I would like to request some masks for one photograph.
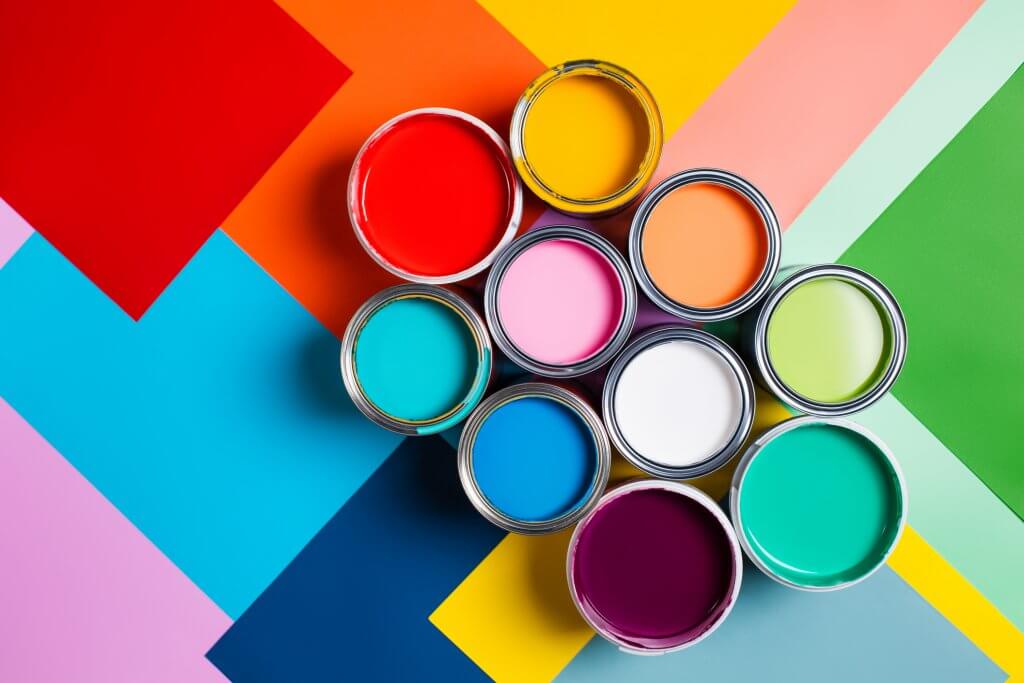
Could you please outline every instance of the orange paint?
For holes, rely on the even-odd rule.
[[[717,308],[736,300],[754,285],[764,269],[768,253],[768,236],[762,219],[756,208],[740,194],[726,187],[711,183],[692,183],[681,186],[665,195],[652,209],[643,231],[641,241],[642,257],[653,282],[665,295],[681,304],[697,308]]]

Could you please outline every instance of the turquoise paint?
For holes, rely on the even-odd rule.
[[[590,495],[598,468],[598,450],[592,434],[582,417],[573,409],[561,402],[547,397],[527,396],[508,401],[490,413],[479,429],[473,447],[472,464],[475,480],[483,496],[498,510],[510,518],[528,522],[541,522],[556,519],[577,509]]]
[[[409,296],[385,304],[374,311],[362,326],[355,343],[355,369],[357,378],[364,395],[382,412],[405,422],[430,421],[442,417],[467,400],[480,383],[474,381],[482,375],[476,341],[465,319],[449,306],[434,298],[423,296]]]
[[[739,513],[741,530],[757,557],[777,576],[800,586],[823,587],[838,585],[863,577],[881,563],[895,541],[904,507],[898,477],[885,455],[866,436],[833,424],[807,423],[775,436],[753,457],[739,487]]]

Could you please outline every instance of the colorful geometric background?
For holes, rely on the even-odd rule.
[[[0,682],[429,680],[574,681],[763,680],[1024,681],[1024,451],[1017,437],[1024,408],[1024,307],[1024,4],[1018,0],[839,0],[606,3],[578,0],[545,6],[513,0],[337,3],[318,0],[221,0],[144,3],[0,0],[0,671]],[[670,133],[658,177],[693,166],[721,166],[749,178],[771,198],[785,230],[783,263],[838,261],[864,267],[888,283],[905,307],[910,331],[909,361],[892,395],[856,418],[889,442],[909,480],[911,526],[884,571],[850,590],[819,595],[789,591],[749,571],[737,609],[717,634],[693,650],[655,658],[626,657],[588,631],[569,602],[562,573],[566,538],[507,536],[475,514],[460,491],[449,438],[401,439],[364,420],[344,396],[336,364],[338,340],[355,306],[391,280],[360,251],[344,216],[344,182],[355,151],[377,124],[404,110],[429,105],[465,109],[504,131],[517,95],[547,65],[583,56],[623,63],[653,88]],[[526,225],[568,220],[533,203],[527,206]],[[762,426],[787,416],[779,405],[761,396],[758,419]],[[591,226],[621,237],[622,217]],[[722,476],[700,482],[717,496],[724,492]]]

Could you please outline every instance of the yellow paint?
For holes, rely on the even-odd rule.
[[[650,132],[643,106],[629,90],[616,81],[600,75],[575,75],[569,74],[552,81],[536,95],[525,117],[523,139],[526,159],[540,180],[558,194],[576,200],[597,200],[617,193],[639,174],[647,152]]]
[[[1024,683],[1024,635],[981,594],[933,549],[918,533],[908,526],[888,563],[907,583],[1008,675],[1009,680]]]
[[[535,3],[518,0],[479,0],[485,8],[544,63],[551,65],[578,59],[600,59],[621,65],[637,75],[651,90],[661,110],[666,133],[674,132],[726,78],[794,4],[796,0],[727,0],[720,2],[673,2],[653,0],[626,4],[604,0],[565,0],[555,3]]]

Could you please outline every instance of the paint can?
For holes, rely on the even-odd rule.
[[[855,585],[877,571],[894,550],[907,521],[907,492],[901,469],[886,445],[868,429],[844,419],[804,416],[786,420],[758,438],[743,455],[734,474],[730,492],[730,512],[740,544],[751,561],[769,577],[786,586],[809,591],[831,591]]]
[[[609,491],[575,529],[567,553],[567,572],[571,598],[582,616],[597,633],[626,652],[637,654],[660,654],[694,646],[718,628],[732,610],[739,592],[743,573],[742,554],[732,525],[715,501],[695,487],[678,482],[655,480],[636,480]]]
[[[528,232],[511,243],[497,258],[486,282],[484,301],[486,318],[497,345],[513,362],[535,374],[551,377],[572,377],[592,371],[609,362],[628,340],[636,316],[637,296],[628,262],[607,240],[588,230],[572,226],[550,226]]]
[[[448,108],[425,108],[402,113],[383,124],[366,141],[355,157],[348,180],[348,208],[354,232],[366,252],[381,266],[398,277],[418,283],[443,284],[464,280],[490,266],[498,252],[514,238],[522,216],[522,189],[513,166],[509,149],[500,136],[483,121],[466,113]]]
[[[777,282],[760,307],[748,315],[743,324],[744,346],[762,384],[782,401],[805,413],[821,416],[847,415],[873,404],[891,388],[904,364],[907,347],[907,329],[903,313],[893,294],[879,281],[867,273],[849,266],[827,264],[787,269],[778,275]]]
[[[413,436],[438,433],[459,423],[479,404],[492,377],[492,345],[483,319],[465,298],[445,288],[421,284],[407,284],[390,287],[375,294],[357,310],[346,329],[341,346],[341,373],[347,393],[362,413],[379,425],[397,433]]]
[[[660,112],[652,94],[638,78],[624,68],[603,61],[579,60],[564,63],[547,70],[529,85],[519,99],[513,112],[510,135],[513,161],[525,185],[547,204],[564,213],[585,216],[605,215],[622,209],[637,198],[652,178],[661,155],[663,140],[663,127]]]
[[[594,506],[605,489],[610,472],[610,445],[601,420],[581,395],[564,386],[533,382],[510,386],[491,395],[469,417],[459,443],[458,465],[461,482],[470,501],[483,516],[498,527],[521,534],[544,534],[559,531],[577,522]]]
[[[751,430],[755,407],[753,382],[742,360],[728,345],[707,332],[680,326],[667,326],[646,332],[634,340],[612,364],[605,382],[602,399],[603,416],[612,442],[620,453],[636,467],[655,476],[670,479],[689,479],[705,475],[725,465],[740,449]]]
[[[748,181],[730,172],[716,169],[694,169],[678,173],[661,182],[643,199],[634,216],[629,233],[629,257],[640,288],[661,310],[688,320],[708,322],[731,318],[751,308],[766,294],[778,270],[781,252],[781,233],[777,217],[765,196]]]

